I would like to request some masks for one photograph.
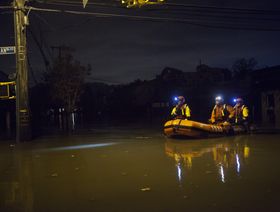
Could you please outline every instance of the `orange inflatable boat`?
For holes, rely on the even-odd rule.
[[[216,137],[220,137],[224,136],[237,134],[244,133],[246,132],[245,128],[240,126],[231,126],[230,124],[226,124],[222,126],[218,125],[208,124],[198,122],[189,120],[176,119],[174,120],[170,120],[165,123],[164,128],[164,134],[168,137],[173,137],[194,138],[199,138]]]

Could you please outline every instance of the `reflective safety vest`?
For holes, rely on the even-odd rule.
[[[172,112],[171,113],[172,116],[182,116],[188,118],[190,118],[191,114],[191,112],[189,106],[186,104],[182,105],[179,109],[177,106],[173,108]]]
[[[225,121],[229,116],[231,112],[231,111],[228,110],[228,105],[225,104],[221,106],[223,107],[221,108],[216,105],[214,107],[212,111],[211,117],[211,121],[213,122],[220,121]],[[220,110],[220,114],[219,114],[217,110]]]
[[[243,105],[240,107],[235,106],[234,109],[234,115],[235,123],[239,123],[247,120],[249,116],[249,112],[248,108],[244,105]]]

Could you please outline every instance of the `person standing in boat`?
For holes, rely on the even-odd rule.
[[[233,109],[233,115],[232,119],[235,125],[241,125],[248,126],[249,111],[247,106],[244,103],[243,99],[242,98],[239,98],[235,99],[235,101],[236,103]]]
[[[175,101],[178,101],[177,105],[172,109],[171,116],[175,119],[188,119],[188,121],[191,117],[191,111],[189,107],[185,102],[185,98],[182,96],[178,96],[180,97],[175,97]]]
[[[229,121],[232,118],[233,114],[233,107],[224,103],[224,99],[220,96],[219,96],[215,98],[215,105],[212,111],[210,120],[209,120],[211,124],[222,124]]]

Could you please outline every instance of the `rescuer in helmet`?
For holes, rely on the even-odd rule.
[[[185,102],[185,98],[182,96],[178,96],[180,97],[175,97],[175,99],[174,100],[178,102],[176,106],[172,109],[171,115],[175,120],[175,118],[180,119],[190,119],[191,115],[191,112],[189,107]]]
[[[242,98],[238,98],[233,101],[236,103],[233,109],[233,114],[232,119],[234,123],[234,124],[239,125],[248,125],[249,111]]]
[[[232,116],[233,109],[232,106],[225,104],[224,105],[224,100],[221,96],[217,96],[215,99],[215,105],[213,109],[211,114],[210,123],[215,124],[221,124],[225,122],[228,122],[229,120]]]

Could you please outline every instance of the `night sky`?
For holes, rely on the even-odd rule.
[[[280,37],[280,0],[227,0],[208,0],[168,1],[168,5],[138,9],[124,9],[118,7],[118,1],[104,1],[107,6],[88,5],[85,11],[81,5],[65,6],[60,3],[56,4],[47,4],[37,3],[32,5],[35,7],[106,13],[121,14],[134,16],[138,15],[144,17],[148,16],[169,18],[169,21],[148,20],[138,20],[134,18],[98,17],[91,15],[79,15],[33,11],[30,14],[30,27],[39,39],[40,30],[44,41],[42,42],[47,46],[67,45],[76,49],[75,56],[85,64],[92,64],[92,73],[90,81],[102,81],[110,83],[125,83],[130,82],[138,78],[143,79],[150,79],[156,76],[166,66],[177,68],[186,71],[194,71],[200,60],[205,64],[212,66],[230,68],[235,60],[242,57],[255,57],[259,63],[257,67],[279,65]],[[6,10],[1,10],[0,21],[1,25],[0,36],[0,46],[13,45],[13,18],[11,13],[6,13]],[[36,79],[40,80],[42,71],[44,71],[44,63],[36,45],[30,34],[28,34],[29,59]],[[0,56],[0,70],[10,73],[14,71],[15,66],[13,56]],[[173,6],[176,4],[219,7],[215,10],[213,9],[179,6]],[[257,9],[246,11],[220,9],[226,7]],[[89,0],[90,3],[96,3],[96,0]],[[263,10],[279,10],[269,12]],[[1,5],[6,3],[1,0]]]

